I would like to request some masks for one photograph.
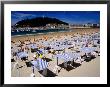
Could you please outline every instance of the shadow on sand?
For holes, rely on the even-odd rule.
[[[81,64],[73,62],[72,66],[70,66],[71,61],[68,61],[67,63],[67,67],[64,66],[64,63],[57,65],[61,67],[62,68],[58,71],[61,72],[59,71],[63,68],[67,70],[68,71],[72,70],[80,66]]]
[[[31,62],[25,62],[27,67],[31,67],[32,66]]]
[[[11,62],[17,62],[13,59],[11,59]]]
[[[52,70],[47,69],[47,75],[45,76],[42,74],[43,70],[39,71],[38,72],[45,77],[53,77],[58,76],[56,74],[51,71]]]
[[[93,59],[97,58],[93,56],[85,58],[85,60],[83,61],[89,62]]]

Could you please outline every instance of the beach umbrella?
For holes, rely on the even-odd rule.
[[[48,67],[48,63],[46,62],[47,61],[40,58],[36,58],[38,59],[30,62],[39,70],[43,70],[47,68]]]
[[[77,58],[80,57],[80,53],[67,52],[66,54],[68,55],[68,60],[72,60]]]
[[[44,41],[43,45],[47,47],[48,46],[49,46],[48,42],[46,41]]]
[[[96,47],[89,47],[94,51],[98,50],[98,48]]]
[[[36,68],[38,64],[37,61],[31,61],[32,65],[34,65]]]
[[[57,54],[55,58],[62,59],[66,61],[68,60],[69,56],[68,54],[64,53],[60,54]]]
[[[85,53],[89,53],[94,51],[93,48],[88,47],[84,47],[79,50]]]
[[[21,52],[17,54],[19,58],[28,57],[28,54],[25,52]]]
[[[36,48],[36,44],[30,44],[26,46],[29,48],[34,48],[32,49]]]
[[[37,48],[36,44],[31,44],[31,48],[33,49]]]
[[[54,50],[60,50],[61,48],[57,46],[53,46],[55,45],[52,46]]]
[[[75,59],[81,57],[80,54],[81,53],[73,53],[73,58]]]

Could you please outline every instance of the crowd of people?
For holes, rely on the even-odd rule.
[[[100,33],[98,32],[93,32],[91,33],[86,33],[82,34],[78,33],[74,34],[69,34],[71,35],[66,34],[61,36],[62,35],[57,35],[54,37],[50,36],[50,37],[45,36],[41,38],[33,38],[33,40],[27,39],[29,40],[21,41],[20,40],[15,42],[13,41],[11,41],[12,46],[11,49],[12,60],[19,61],[17,60],[24,61],[29,61],[31,63],[32,67],[37,68],[40,72],[40,70],[44,70],[43,72],[47,73],[47,72],[46,68],[47,70],[49,63],[46,59],[48,58],[53,60],[51,61],[57,60],[55,67],[58,66],[59,65],[58,60],[63,60],[64,62],[64,67],[66,67],[67,69],[68,61],[71,61],[70,65],[74,67],[73,65],[74,61],[76,63],[82,64],[84,62],[82,61],[90,60],[96,56],[97,54],[99,57],[100,53]],[[58,67],[57,67],[55,71],[55,68],[54,70],[56,74]],[[32,75],[35,76],[34,74]],[[34,73],[34,69],[33,72]],[[46,75],[45,73],[44,75]]]

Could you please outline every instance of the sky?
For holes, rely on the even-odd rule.
[[[94,23],[100,23],[100,11],[12,11],[11,14],[11,25],[13,25],[17,23],[19,21],[24,20],[22,19],[27,19],[28,18],[29,19],[39,17],[47,17],[56,18],[62,21],[66,22],[70,24],[79,24]]]

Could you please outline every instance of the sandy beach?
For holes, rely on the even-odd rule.
[[[30,40],[28,39],[33,40],[34,40],[35,37],[35,39],[42,38],[45,36],[51,37],[58,36],[66,35],[67,33],[67,35],[74,34],[78,34],[76,33],[82,34],[89,33],[87,34],[91,33],[98,32],[101,30],[98,28],[95,29],[73,29],[73,32],[54,32],[56,33],[53,32],[46,34],[33,35],[27,36],[29,35],[19,36],[14,36],[10,39],[13,41],[17,41],[22,40],[20,41]]]
[[[75,67],[67,67],[71,69],[65,69],[64,67],[60,67],[63,66],[61,64],[65,62],[61,59],[58,60],[58,64],[62,66],[57,66],[58,72],[56,74],[52,74],[55,72],[54,69],[56,65],[57,61],[57,59],[55,58],[48,58],[49,60],[47,69],[49,70],[46,72],[50,72],[48,76],[46,77],[99,77],[100,75],[100,57],[97,53],[95,56],[96,58],[93,59],[88,62],[86,61],[84,61],[79,65],[74,68]],[[67,32],[59,32],[51,33],[53,32],[46,34],[33,35],[17,36],[12,36],[11,39],[11,43],[12,41],[11,45],[12,49],[15,49],[16,51],[16,46],[15,44],[21,45],[19,43],[19,41],[24,42],[23,48],[24,47],[26,47],[27,42],[28,44],[28,40],[32,43],[34,43],[35,42],[39,49],[45,47],[39,43],[43,42],[42,43],[44,42],[41,41],[48,41],[52,42],[54,37],[58,39],[54,39],[59,41],[64,39],[63,38],[65,35],[65,37],[68,36],[67,39],[69,39],[69,35],[74,37],[76,35],[90,35],[94,33],[100,33],[100,29],[74,29],[73,31]],[[33,72],[33,68],[31,67],[27,67],[26,62],[28,62],[32,60],[33,60],[33,56],[35,55],[35,52],[31,52],[31,50],[28,50],[28,53],[27,50],[25,50],[28,54],[28,60],[25,61],[17,60],[16,59],[16,56],[13,56],[10,58],[15,60],[15,62],[11,62],[12,68],[11,72],[11,76],[14,77],[30,77],[30,76]],[[35,77],[43,77],[43,76],[37,68],[36,69],[35,67],[34,72]],[[17,62],[19,65],[14,68],[13,69],[14,64],[15,66],[16,60]],[[74,48],[68,49],[68,53],[70,50],[73,51],[75,50],[75,46]],[[48,57],[48,54],[50,53],[45,54],[46,57]],[[100,52],[100,50],[98,47],[98,51]],[[12,52],[14,52],[13,50]]]

